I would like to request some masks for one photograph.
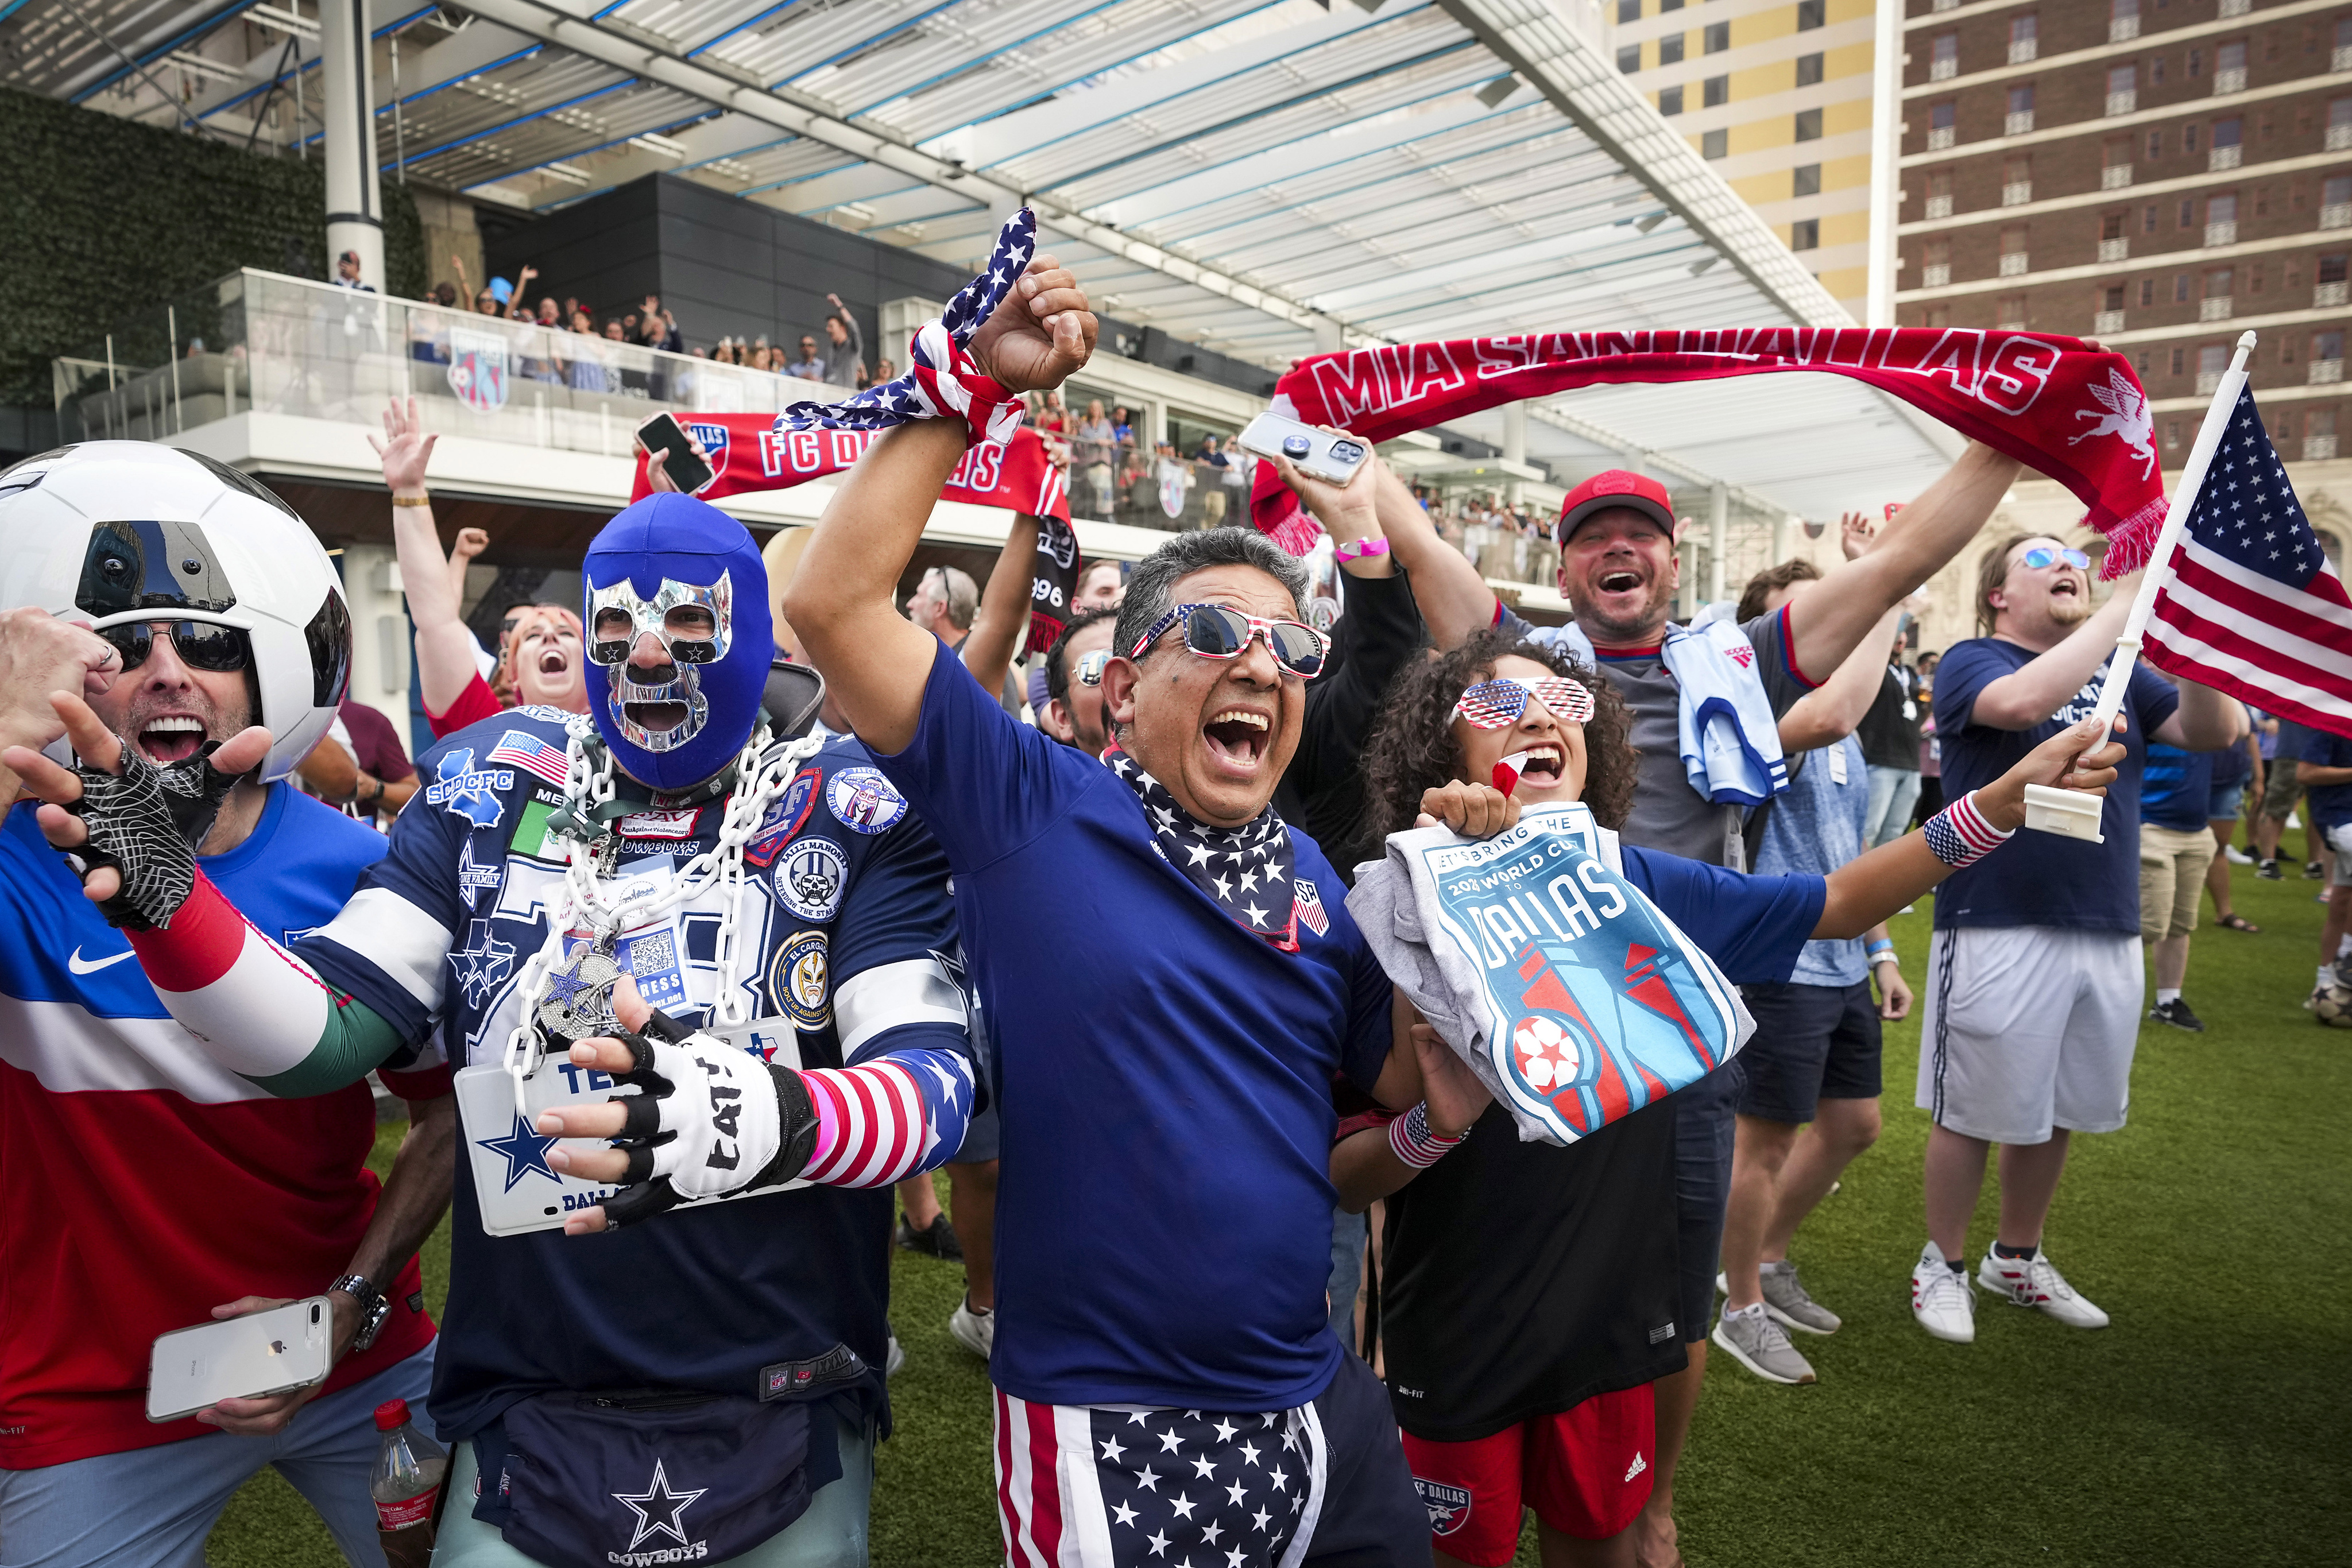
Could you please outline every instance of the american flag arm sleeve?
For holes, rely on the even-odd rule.
[[[2005,831],[1993,827],[1976,806],[1974,790],[1956,800],[1924,824],[1922,831],[1928,847],[1942,862],[1957,870],[1975,862],[2012,837],[2014,830]]]
[[[961,1146],[972,1107],[973,1088],[970,1059],[954,1048],[910,1042],[845,1068],[811,1070],[801,1074],[818,1114],[818,1134],[803,1175],[816,1184],[849,1187],[882,1187],[947,1163]]]
[[[252,925],[199,869],[192,894],[165,928],[127,933],[158,998],[211,1059],[281,1098],[321,1093],[356,1081],[397,1051],[402,1042],[395,1028],[379,1014],[331,988],[310,966]]]

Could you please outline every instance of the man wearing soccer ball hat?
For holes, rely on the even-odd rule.
[[[651,1562],[648,1552],[807,1566],[862,1562],[873,1442],[887,1427],[887,1236],[892,1183],[952,1155],[973,1107],[967,1020],[944,859],[855,739],[780,740],[761,711],[772,643],[762,559],[743,528],[705,503],[669,492],[629,507],[601,531],[583,562],[591,715],[528,706],[454,733],[418,760],[425,784],[355,895],[316,932],[281,946],[145,824],[150,800],[110,771],[118,751],[78,697],[58,699],[85,765],[77,774],[19,749],[6,755],[40,796],[49,841],[92,863],[89,892],[136,915],[132,944],[172,1009],[221,1069],[283,1095],[326,1092],[405,1051],[447,1051],[463,1117],[450,1294],[430,1408],[443,1437],[460,1441],[437,1549],[467,1563]],[[624,1187],[564,1179],[578,1167],[549,1105],[603,1101],[614,1083],[562,1052],[580,1039],[627,1041]],[[269,743],[250,730],[218,753],[235,767]],[[704,1203],[656,1226],[633,1222],[698,1198]]]
[[[9,1562],[142,1563],[193,1561],[231,1494],[270,1463],[310,1500],[353,1562],[378,1552],[368,1478],[379,1439],[370,1412],[387,1399],[423,1400],[432,1375],[435,1336],[413,1253],[446,1207],[456,1113],[446,1069],[388,1053],[383,1080],[409,1103],[411,1126],[386,1185],[366,1170],[376,1126],[371,1091],[356,1082],[310,1100],[283,1101],[194,1051],[115,929],[131,912],[94,905],[25,807],[0,826],[0,871],[13,917],[0,924],[0,1146],[33,1186],[0,1217],[0,1538]],[[0,476],[0,745],[72,760],[52,691],[68,692],[88,749],[121,758],[125,776],[105,786],[141,791],[175,865],[216,883],[273,936],[322,925],[385,849],[383,836],[297,790],[286,777],[329,727],[342,695],[350,655],[349,615],[333,566],[302,520],[260,484],[201,456],[143,442],[94,442],[44,454]],[[227,1398],[185,1420],[146,1419],[150,1345],[159,1334],[321,1293],[333,1307],[332,1370],[322,1385],[262,1399]],[[258,719],[277,739],[225,770],[215,747]],[[18,796],[14,772],[0,774],[0,801]]]

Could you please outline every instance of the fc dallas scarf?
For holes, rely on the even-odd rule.
[[[1869,382],[2063,484],[2089,507],[2088,522],[2110,541],[2101,575],[2110,578],[2145,566],[2166,510],[2147,397],[2126,358],[2066,337],[1981,329],[1778,328],[1727,330],[1556,332],[1385,346],[1305,359],[1277,381],[1274,408],[1312,424],[1332,424],[1377,442],[1495,406],[1598,383],[1661,382],[1799,371],[1832,372]],[[1315,528],[1269,465],[1259,465],[1252,500],[1255,524],[1297,554],[1312,544]]]

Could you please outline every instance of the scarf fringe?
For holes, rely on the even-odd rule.
[[[2112,580],[2148,565],[2168,509],[2168,499],[2160,494],[2122,519],[2105,535],[2109,544],[2099,571],[2100,580]]]

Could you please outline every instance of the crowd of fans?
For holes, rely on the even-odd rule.
[[[62,934],[0,953],[0,991],[82,1011],[22,1092],[69,1106],[95,1050],[161,1095],[236,1101],[242,1133],[151,1120],[141,1158],[240,1166],[375,1068],[431,1127],[467,1073],[492,1073],[492,1122],[407,1148],[379,1197],[349,1137],[254,1184],[341,1191],[292,1264],[215,1205],[184,1205],[173,1243],[206,1268],[143,1270],[0,1439],[0,1538],[39,1559],[103,1496],[197,1539],[243,1478],[310,1443],[305,1486],[356,1561],[369,1544],[349,1436],[375,1396],[412,1399],[457,1447],[438,1530],[451,1562],[856,1561],[888,1401],[886,1236],[966,1268],[950,1333],[991,1365],[1006,1556],[1011,1563],[1506,1563],[1532,1510],[1545,1563],[1676,1564],[1674,1490],[1711,1345],[1771,1385],[1817,1381],[1791,1338],[1843,1326],[1797,1271],[1805,1219],[1880,1130],[1880,1025],[1914,1006],[1885,922],[1938,884],[1916,1104],[1931,1117],[1912,1310],[1927,1335],[1968,1342],[1979,1293],[2081,1329],[2106,1323],[2043,1246],[2071,1134],[2121,1127],[2148,946],[2160,1021],[2194,1028],[2179,988],[2198,895],[2247,786],[2210,769],[2233,756],[2254,776],[2263,874],[2274,874],[2284,756],[2330,845],[2352,820],[2352,749],[2277,737],[2219,695],[2137,672],[2121,736],[2084,725],[2127,595],[2093,612],[2086,559],[2040,535],[1987,541],[1975,595],[1984,635],[1907,662],[1903,604],[1975,541],[2019,465],[1978,444],[1884,529],[1850,517],[1839,564],[1779,563],[1686,624],[1673,620],[1683,521],[1656,481],[1614,470],[1580,484],[1556,515],[1416,491],[1377,456],[1340,487],[1268,458],[1331,540],[1342,612],[1313,627],[1307,569],[1246,524],[1254,461],[1212,434],[1181,455],[1118,407],[1062,401],[1094,329],[1074,279],[1044,263],[974,343],[1100,515],[1195,518],[1139,564],[1087,563],[1064,630],[1023,674],[1036,520],[1016,516],[989,578],[911,562],[968,433],[948,419],[888,431],[842,480],[819,526],[755,545],[663,474],[589,548],[583,605],[509,605],[493,648],[466,630],[465,569],[488,541],[436,531],[415,404],[387,410],[381,452],[432,746],[413,766],[369,708],[302,709],[192,586],[121,609],[0,608],[0,789],[51,803],[11,813],[0,871]],[[1664,960],[1738,988],[1755,1032],[1679,1087],[1623,1077],[1605,1123],[1570,1143],[1529,1139],[1439,1017],[1380,862],[1417,830],[1485,841],[1555,805],[1580,809],[1574,909],[1664,915]],[[131,1412],[152,1333],[321,1290],[333,1300],[341,1371],[320,1390],[220,1405],[203,1419],[254,1439],[184,1477],[198,1425],[143,1427]],[[85,446],[0,500],[0,535],[83,484],[155,530],[226,483],[194,459]],[[499,1063],[517,1018],[570,1017],[595,960],[623,977],[563,1061],[640,1092],[523,1105]],[[2011,847],[2029,782],[2104,791],[2106,841]],[[489,1215],[535,1167],[603,1184],[556,1231],[489,1235]],[[838,299],[824,337],[726,361],[856,386],[863,339]],[[1517,908],[1499,918],[1529,1007],[1582,1018],[1552,970],[1575,956]],[[456,1190],[455,1271],[440,1340],[429,1343],[409,1255]],[[389,838],[288,805],[247,725],[294,716],[303,785]],[[479,311],[595,338],[576,302],[523,304],[530,270]],[[32,1204],[0,1243],[71,1275],[58,1218]],[[1489,585],[1544,578],[1574,607],[1561,627],[1523,622]],[[1971,1282],[1966,1234],[1996,1145],[2000,1216]],[[601,340],[674,347],[678,327],[650,296]],[[178,818],[151,779],[181,766],[222,815]],[[567,381],[595,357],[551,347],[519,371]],[[107,997],[81,957],[129,941]],[[100,525],[79,592],[121,564]],[[739,980],[778,1018],[733,1017]],[[38,753],[69,738],[79,772]]]

